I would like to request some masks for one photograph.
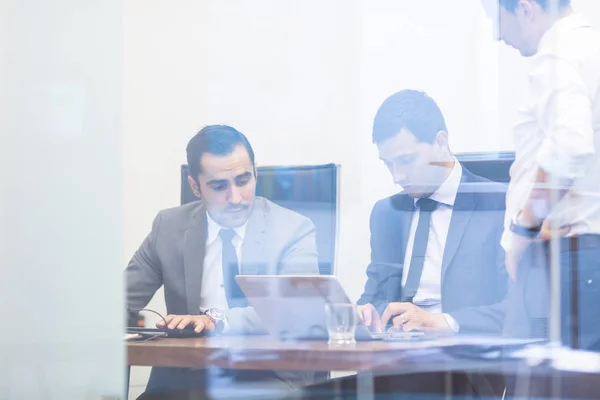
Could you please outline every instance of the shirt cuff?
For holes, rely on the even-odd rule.
[[[506,227],[502,235],[500,243],[505,252],[509,252],[510,251],[512,247],[513,237],[514,233],[510,231],[508,227]]]
[[[453,317],[446,313],[441,314],[445,317],[446,321],[454,333],[458,333],[460,328],[460,326],[459,324]]]

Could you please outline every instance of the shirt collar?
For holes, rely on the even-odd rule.
[[[448,176],[440,186],[429,198],[445,205],[453,207],[462,177],[462,166],[454,157],[454,166]],[[414,199],[415,206],[418,199]]]
[[[221,229],[233,229],[237,236],[243,241],[244,239],[248,221],[241,226],[234,228],[229,228],[223,227],[219,224],[212,218],[208,212],[206,212],[207,218],[208,232],[206,244],[209,245],[213,243],[219,236]]]
[[[542,51],[548,48],[553,48],[557,40],[564,31],[569,31],[585,27],[589,27],[591,26],[584,16],[581,14],[575,12],[571,14],[561,18],[554,23],[543,35],[538,45],[538,52]]]

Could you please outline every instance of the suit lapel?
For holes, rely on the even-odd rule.
[[[392,206],[396,211],[400,212],[401,219],[400,228],[400,237],[398,238],[401,248],[401,259],[397,260],[399,265],[403,265],[406,254],[409,235],[415,208],[414,203],[414,199],[407,195],[402,193],[400,193],[392,199]]]
[[[184,244],[183,255],[185,279],[184,278],[185,285],[187,308],[189,314],[194,315],[199,313],[201,286],[202,288],[203,262],[204,262],[207,231],[207,225],[206,212],[204,207],[200,207],[193,216],[190,225],[184,234]]]
[[[392,206],[395,211],[400,213],[399,228],[399,235],[395,239],[400,247],[399,258],[394,263],[400,267],[391,269],[388,279],[390,280],[389,289],[387,293],[387,303],[397,301],[401,298],[402,284],[402,272],[406,255],[411,226],[415,207],[413,198],[401,192],[392,199]]]
[[[475,203],[473,187],[469,182],[468,175],[463,171],[463,176],[458,191],[452,213],[451,220],[446,241],[442,265],[442,284],[444,281],[445,274],[457,251],[465,231],[474,211]]]
[[[263,202],[259,199],[257,199],[248,222],[242,247],[241,257],[240,274],[249,275],[255,275],[268,272],[264,271],[264,258],[263,254],[266,232],[266,216]]]

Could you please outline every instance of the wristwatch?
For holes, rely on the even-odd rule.
[[[225,328],[226,322],[226,317],[224,311],[214,308],[210,308],[212,309],[207,309],[204,313],[213,323],[215,326],[214,334],[218,334],[222,333],[223,329]]]
[[[539,234],[541,230],[541,226],[533,227],[527,227],[519,224],[518,220],[521,210],[514,214],[512,218],[511,217],[510,228],[509,226],[510,231],[517,235],[524,237],[531,238],[535,238]]]

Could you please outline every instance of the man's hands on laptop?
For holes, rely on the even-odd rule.
[[[426,311],[412,303],[402,302],[395,302],[388,304],[381,318],[381,325],[385,328],[391,319],[393,325],[389,330],[402,331],[411,331],[416,330],[434,332],[453,332],[444,315],[439,313],[433,313]]]
[[[383,327],[381,323],[381,319],[379,314],[375,308],[372,304],[365,304],[357,307],[358,314],[365,326],[369,327],[372,332],[380,333],[383,331]]]
[[[167,315],[164,321],[160,321],[155,325],[159,328],[176,329],[182,330],[189,325],[194,326],[194,330],[197,334],[203,331],[213,331],[215,327],[214,323],[205,315]]]
[[[369,304],[358,306],[357,309],[362,322],[374,332],[381,333],[391,320],[392,324],[390,331],[412,331],[417,330],[435,332],[452,332],[452,330],[443,314],[429,312],[411,303],[393,302],[395,303],[389,303],[381,317],[373,305]]]

